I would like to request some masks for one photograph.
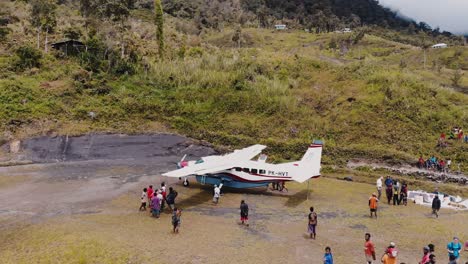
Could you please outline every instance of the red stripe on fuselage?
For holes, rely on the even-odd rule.
[[[323,145],[316,144],[312,144],[308,147],[311,148],[316,148],[323,147]]]

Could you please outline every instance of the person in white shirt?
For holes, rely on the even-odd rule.
[[[162,205],[163,198],[162,191],[160,190],[157,191],[157,196],[159,200],[160,206]]]
[[[222,182],[219,186],[215,185],[214,186],[214,191],[213,202],[216,204],[218,204],[219,198],[221,193],[221,189],[223,185]]]
[[[146,206],[148,202],[147,188],[144,188],[141,196],[141,205],[139,209],[139,211],[146,211]]]
[[[377,185],[378,197],[379,201],[381,196],[382,190],[382,186],[383,182],[382,184],[383,177],[381,176],[382,177],[378,178],[377,182],[376,186]]]

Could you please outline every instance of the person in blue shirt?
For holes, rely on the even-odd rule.
[[[462,248],[462,244],[459,241],[458,237],[454,237],[452,242],[448,243],[447,246],[448,254],[450,259],[450,256],[456,257],[454,258],[458,260],[460,252]]]
[[[330,247],[326,247],[325,249],[324,262],[322,263],[327,264],[333,264],[333,257],[331,252],[331,248]]]

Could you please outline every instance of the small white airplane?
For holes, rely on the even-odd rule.
[[[202,184],[220,185],[222,182],[224,186],[234,188],[250,188],[267,186],[271,183],[280,183],[288,181],[295,181],[301,183],[309,179],[319,177],[320,173],[322,148],[322,142],[315,142],[309,146],[305,154],[300,161],[290,162],[278,164],[272,164],[266,163],[266,155],[261,154],[256,161],[250,159],[258,155],[266,146],[257,144],[240,150],[236,150],[232,153],[220,156],[211,156],[203,157],[196,161],[184,161],[185,157],[177,164],[178,169],[164,173],[163,176],[179,178],[184,178],[184,185],[188,185],[187,176],[195,176],[197,181]]]

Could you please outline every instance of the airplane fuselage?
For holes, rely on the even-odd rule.
[[[249,162],[251,166],[235,167],[212,174],[196,175],[197,181],[202,184],[218,185],[222,182],[226,187],[237,188],[251,188],[267,186],[271,183],[276,182],[291,181],[292,179],[291,172],[285,170],[285,166],[254,162]]]

